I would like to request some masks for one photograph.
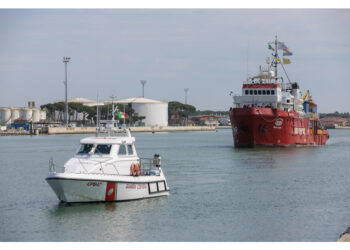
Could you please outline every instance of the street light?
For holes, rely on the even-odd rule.
[[[187,94],[189,90],[189,88],[186,88],[184,89],[185,93],[185,104],[187,104]]]
[[[65,119],[66,127],[68,127],[68,108],[67,91],[67,64],[70,60],[72,58],[68,57],[63,57],[63,62],[65,65],[65,79],[64,83],[65,87]]]
[[[145,85],[147,81],[145,80],[140,80],[140,81],[142,85],[142,96],[144,99],[144,85]]]
[[[189,88],[184,88],[185,94],[185,103],[187,106],[187,94],[189,90]],[[188,126],[188,114],[186,111],[186,126]]]

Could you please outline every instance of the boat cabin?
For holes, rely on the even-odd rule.
[[[125,157],[129,156],[133,157],[137,157],[136,150],[134,144],[135,138],[123,137],[88,137],[90,138],[85,138],[80,141],[80,145],[76,152],[75,156],[82,156],[87,155],[101,157],[101,156],[118,157]]]

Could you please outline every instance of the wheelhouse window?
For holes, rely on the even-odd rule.
[[[253,95],[253,90],[248,91],[250,92],[250,95]]]
[[[128,153],[129,155],[133,155],[134,153],[133,154],[133,149],[132,145],[127,145]]]
[[[110,152],[112,145],[108,144],[98,144],[96,147],[95,152],[93,153],[98,154],[110,154]]]
[[[118,153],[118,155],[126,155],[127,154],[126,150],[126,146],[123,144],[121,145],[120,145]]]
[[[262,93],[264,95],[266,95],[266,90],[263,90]]]
[[[261,90],[258,90],[258,95],[261,95]]]
[[[270,90],[267,90],[267,95],[270,95]]]
[[[271,95],[274,95],[275,93],[275,91],[273,90],[271,90]]]
[[[257,95],[257,90],[254,90],[254,95]]]
[[[91,150],[93,148],[93,144],[81,144],[80,148],[79,149],[78,154],[88,154]]]
[[[249,93],[249,91],[247,90],[245,90],[245,95],[248,95]]]

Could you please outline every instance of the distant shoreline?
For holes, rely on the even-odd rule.
[[[232,128],[229,126],[222,126],[218,127],[214,126],[149,126],[145,127],[127,127],[132,132],[149,132],[153,133],[160,132],[174,132],[207,131],[214,131],[218,129],[225,129]],[[96,127],[49,127],[42,133],[39,135],[47,135],[68,134],[92,134],[96,133]],[[31,135],[29,131],[7,131],[5,132],[0,132],[0,136],[10,136],[27,135]]]

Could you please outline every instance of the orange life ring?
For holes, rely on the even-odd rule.
[[[139,176],[141,173],[140,164],[138,163],[132,163],[130,167],[130,175],[135,176]]]
[[[141,173],[140,165],[141,164],[137,163],[133,166],[135,166],[134,169],[136,176],[139,176]]]
[[[132,175],[133,177],[135,170],[135,165],[133,162],[130,167],[130,175]]]

